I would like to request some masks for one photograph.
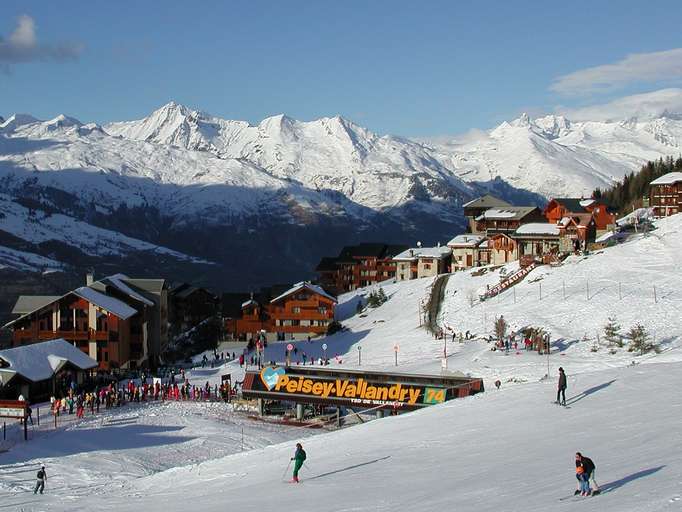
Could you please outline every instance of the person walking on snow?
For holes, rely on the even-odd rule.
[[[293,482],[299,483],[298,474],[303,464],[306,459],[306,453],[302,447],[301,443],[296,443],[296,451],[294,457],[290,460],[294,461],[293,478]]]
[[[41,495],[43,493],[45,484],[47,477],[45,469],[45,465],[43,464],[37,474],[37,480],[36,485],[34,491],[35,495],[39,490]]]
[[[589,458],[584,456],[578,451],[575,456],[576,469],[578,466],[582,466],[589,487],[590,480],[593,485],[593,489],[592,494],[598,494],[600,491],[599,487],[596,481],[595,474],[596,467],[593,461]],[[577,490],[576,493],[577,494],[581,491]]]
[[[557,396],[556,403],[565,406],[566,404],[565,391],[567,387],[567,380],[566,376],[562,367],[559,367],[559,379],[557,391]]]

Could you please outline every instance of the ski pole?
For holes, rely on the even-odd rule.
[[[290,460],[282,475],[281,480],[284,481],[286,474],[288,471],[291,464],[291,460]]]

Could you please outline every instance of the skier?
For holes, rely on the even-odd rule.
[[[580,487],[580,496],[589,496],[591,492],[587,475],[584,469],[581,465],[576,467],[576,478],[578,479]]]
[[[39,490],[41,494],[43,494],[45,483],[47,477],[44,464],[42,464],[40,469],[37,474],[37,480],[36,485],[34,491],[35,495]]]
[[[566,404],[565,391],[567,387],[567,381],[566,376],[562,367],[559,367],[559,379],[557,391],[557,396],[556,403],[565,406]]]
[[[578,451],[575,456],[575,461],[576,467],[582,466],[589,487],[590,480],[594,488],[592,492],[593,495],[599,494],[600,490],[595,477],[595,471],[596,467],[593,461],[589,458],[584,456]],[[577,490],[574,494],[578,494],[581,491]]]
[[[301,443],[296,443],[296,451],[294,456],[290,461],[294,461],[293,478],[292,482],[299,483],[298,474],[303,464],[306,459],[306,453],[302,447]]]

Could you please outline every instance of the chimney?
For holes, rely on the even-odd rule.
[[[90,286],[93,284],[94,280],[94,271],[93,269],[89,269],[86,274],[86,286]]]

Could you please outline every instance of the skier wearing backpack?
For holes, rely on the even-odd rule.
[[[296,451],[294,457],[290,460],[294,461],[293,478],[292,482],[299,483],[298,474],[303,464],[306,459],[306,453],[302,447],[301,443],[296,443]]]
[[[43,464],[37,474],[37,480],[36,485],[34,491],[35,495],[39,490],[41,495],[43,494],[45,483],[47,477],[45,469],[45,465]]]

